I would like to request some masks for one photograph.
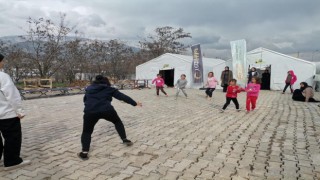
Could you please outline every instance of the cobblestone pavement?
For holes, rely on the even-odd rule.
[[[237,113],[232,102],[224,113],[218,113],[225,101],[225,94],[218,90],[214,92],[214,97],[212,101],[205,100],[204,91],[194,90],[188,90],[189,100],[181,96],[177,100],[173,99],[174,89],[166,89],[170,97],[155,97],[155,90],[128,90],[123,92],[137,100],[143,102],[143,107],[139,108],[114,100],[113,103],[125,125],[128,136],[135,144],[130,147],[124,146],[111,123],[101,120],[97,124],[93,135],[89,161],[81,161],[75,154],[80,151],[80,138],[82,126],[83,95],[79,95],[23,101],[28,115],[22,120],[23,132],[23,142],[21,154],[22,158],[32,160],[32,165],[11,171],[6,171],[0,166],[0,180],[21,179],[59,179],[68,180],[73,179],[86,180],[95,179],[99,180],[108,179],[151,179],[232,179],[236,180],[249,179],[320,179],[320,109],[315,103],[293,102],[290,94],[283,95],[279,92],[271,91],[262,91],[258,100],[257,109],[249,114],[245,114],[245,93],[239,94],[239,102],[243,111]],[[316,98],[320,100],[320,94],[316,93]]]

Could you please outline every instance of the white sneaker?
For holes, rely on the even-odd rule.
[[[224,111],[226,110],[222,109],[221,108],[220,113],[224,113]]]
[[[3,169],[7,170],[11,170],[21,167],[31,164],[31,161],[29,160],[23,160],[21,163],[13,166],[6,167]]]

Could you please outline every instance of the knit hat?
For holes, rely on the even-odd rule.
[[[4,58],[4,57],[1,53],[0,56],[0,63]]]

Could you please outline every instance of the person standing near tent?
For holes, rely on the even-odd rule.
[[[166,96],[168,96],[166,92],[164,91],[163,87],[165,83],[163,79],[161,74],[157,74],[157,76],[152,82],[153,85],[155,82],[156,88],[156,93],[159,98],[159,91],[160,89],[162,93],[163,92]]]
[[[180,79],[178,79],[175,85],[177,88],[176,96],[175,98],[176,100],[178,96],[180,92],[180,90],[181,90],[187,99],[187,93],[185,91],[186,86],[188,82],[186,79],[186,75],[184,74],[183,73],[180,77]]]
[[[284,94],[287,88],[290,86],[290,90],[292,94],[293,93],[293,89],[292,88],[293,84],[297,81],[297,77],[296,76],[292,70],[290,70],[289,72],[288,70],[287,76],[285,82],[286,85],[285,86],[283,90],[282,94]]]
[[[265,69],[264,73],[262,73],[262,77],[261,82],[262,80],[261,89],[264,90],[270,90],[270,74],[268,69]]]
[[[257,76],[255,77],[259,77],[259,73],[257,71],[255,67],[252,67],[248,73],[248,84],[251,82],[252,78],[252,77]]]
[[[134,143],[127,139],[126,132],[123,124],[120,118],[112,105],[111,106],[112,97],[125,102],[134,106],[142,106],[143,103],[137,102],[132,99],[111,86],[109,80],[101,75],[97,75],[92,85],[88,86],[86,89],[85,95],[83,100],[84,102],[83,128],[81,137],[82,151],[76,155],[83,160],[87,160],[91,142],[91,136],[93,132],[95,126],[99,119],[104,119],[113,123],[124,145],[130,146]]]
[[[214,77],[214,73],[213,72],[209,72],[208,75],[206,86],[207,88],[205,92],[206,94],[207,99],[210,100],[212,99],[212,94],[215,89],[217,84],[218,84],[218,80]]]
[[[21,98],[20,94],[18,90],[12,81],[9,75],[1,71],[0,72],[0,131],[4,139],[4,142],[2,142],[2,138],[0,134],[0,159],[2,159],[2,154],[3,152],[3,158],[4,165],[6,170],[10,170],[16,168],[30,164],[30,160],[24,160],[20,157],[21,145],[22,141],[21,120],[25,115],[22,106]],[[2,69],[4,65],[4,56],[0,53],[0,69]]]
[[[223,92],[227,92],[227,90],[229,83],[230,80],[233,79],[233,74],[231,70],[230,71],[228,66],[226,66],[224,71],[222,71],[221,76],[221,85],[223,88]]]

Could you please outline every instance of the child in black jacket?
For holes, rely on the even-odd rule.
[[[93,132],[95,124],[97,123],[99,119],[104,119],[113,123],[116,129],[124,144],[128,146],[134,144],[129,140],[127,139],[125,129],[121,120],[114,108],[111,104],[112,98],[113,97],[117,99],[125,102],[134,106],[142,106],[142,103],[136,102],[132,99],[111,86],[109,80],[105,77],[98,75],[92,85],[91,85],[86,88],[86,92],[84,98],[84,114],[83,118],[84,122],[83,126],[83,130],[81,138],[82,148],[82,152],[78,153],[79,157],[84,160],[88,159],[88,154],[90,147],[91,139],[91,135]]]

